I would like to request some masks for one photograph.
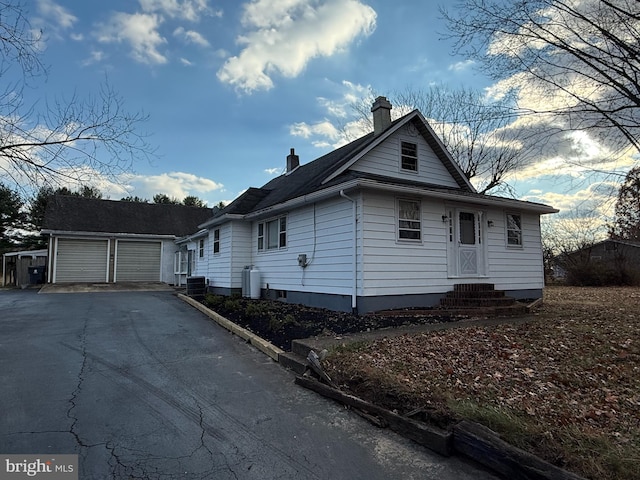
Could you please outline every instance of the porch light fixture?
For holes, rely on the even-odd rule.
[[[494,225],[494,221],[492,220],[488,220],[487,224],[489,228],[493,227]]]
[[[446,215],[442,215],[442,219],[443,223],[446,223],[448,221],[449,217],[445,214]]]

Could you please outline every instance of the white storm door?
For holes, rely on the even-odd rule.
[[[458,238],[457,249],[458,271],[459,276],[476,276],[484,274],[484,261],[481,222],[482,214],[478,212],[463,210],[458,210],[457,215]]]

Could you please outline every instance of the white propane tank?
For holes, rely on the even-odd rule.
[[[249,273],[250,275],[250,299],[259,299],[261,295],[261,278],[260,271],[256,267],[252,267]]]

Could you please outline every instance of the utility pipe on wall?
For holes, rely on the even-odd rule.
[[[343,189],[340,192],[340,196],[344,198],[352,203],[353,225],[353,266],[352,279],[353,283],[352,288],[352,311],[355,313],[357,310],[357,204],[355,200],[345,194]]]

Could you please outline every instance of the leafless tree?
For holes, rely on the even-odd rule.
[[[533,142],[514,137],[508,125],[515,119],[511,98],[505,97],[499,100],[490,100],[481,91],[464,88],[452,89],[439,85],[424,89],[407,88],[403,91],[388,95],[393,107],[392,112],[395,118],[405,114],[416,108],[424,115],[431,126],[479,192],[484,193],[511,193],[510,187],[505,181],[509,173],[514,172],[534,155]],[[367,97],[360,100],[352,106],[360,122],[373,130],[370,109],[375,94],[371,92]]]
[[[456,41],[454,52],[480,62],[483,72],[505,82],[505,88],[524,89],[539,96],[538,105],[527,105],[525,113],[537,115],[551,115],[555,121],[561,121],[563,130],[588,130],[595,136],[620,149],[631,147],[640,150],[640,2],[632,0],[521,0],[510,2],[499,0],[460,0],[451,10],[441,9],[450,30],[445,36]]]
[[[80,185],[88,184],[94,176],[103,176],[116,181],[119,174],[129,170],[136,159],[149,157],[154,151],[147,142],[145,134],[139,133],[136,128],[148,118],[143,114],[126,112],[123,100],[106,82],[95,96],[81,99],[74,93],[68,96],[28,105],[24,97],[25,89],[33,87],[48,74],[40,56],[41,33],[32,28],[23,5],[13,0],[0,1],[0,79],[5,88],[0,92],[0,177],[22,188],[35,187],[42,184],[73,183]]]

